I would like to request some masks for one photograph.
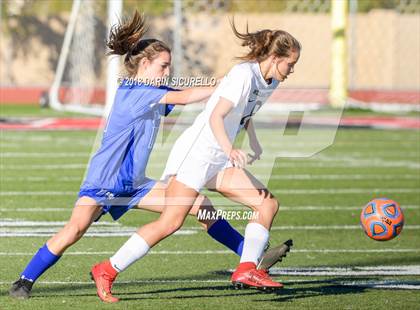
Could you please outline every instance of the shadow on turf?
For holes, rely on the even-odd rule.
[[[222,285],[199,287],[179,287],[171,289],[158,289],[141,292],[120,292],[125,287],[131,287],[135,285],[137,286],[140,284],[124,283],[117,283],[115,287],[115,295],[121,298],[121,300],[132,300],[155,299],[183,299],[204,298],[221,297],[219,296],[229,297],[262,294],[258,291],[245,290],[241,291],[234,290],[233,286],[229,285]],[[31,298],[40,298],[64,296],[69,297],[90,297],[97,296],[93,282],[92,285],[84,284],[67,286],[62,285],[51,287],[41,287],[36,290]],[[210,292],[214,291],[214,294],[205,294],[182,296],[174,296],[162,297],[164,296],[152,297],[146,295],[162,294],[165,293],[198,292],[196,291]],[[78,290],[91,289],[93,293],[68,293],[68,289]],[[141,286],[152,285],[157,285],[161,283],[150,283],[152,284],[144,284]],[[53,292],[63,292],[63,290],[67,292],[64,294],[55,294]],[[221,291],[231,292],[230,293],[221,295]],[[123,297],[126,296],[130,296],[132,295],[141,295],[138,297]],[[48,294],[48,293],[52,292],[53,294]]]
[[[329,285],[304,287],[298,288],[284,288],[273,293],[278,296],[269,300],[265,299],[264,302],[270,301],[275,302],[283,302],[312,297],[334,295],[359,294],[364,292],[367,288],[357,287],[344,286],[337,284],[329,284],[333,280],[329,280],[325,281],[317,281],[317,283],[322,284],[327,284]],[[261,301],[260,299],[255,301]]]
[[[239,297],[255,295],[275,295],[274,298],[255,301],[287,302],[292,300],[319,296],[353,294],[363,293],[367,288],[355,287],[350,287],[334,284],[334,282],[348,280],[348,278],[335,278],[333,279],[308,281],[304,283],[297,282],[296,284],[290,283],[280,290],[267,293],[256,290],[236,290],[230,285],[221,285],[198,287],[180,287],[165,289],[157,289],[140,292],[119,292],[125,287],[131,287],[135,285],[130,283],[121,283],[116,286],[115,295],[121,298],[121,301],[165,299],[168,300],[175,299],[179,300],[186,299],[209,298],[232,297]],[[92,289],[92,293],[69,294],[65,294],[66,297],[91,297],[96,296],[93,285],[81,284],[83,285],[72,285],[71,289]],[[68,291],[69,286],[59,286],[39,288],[38,292],[55,292],[64,290]],[[39,294],[35,293],[33,298],[39,298],[65,296],[62,294]],[[166,293],[192,293],[188,295],[178,296],[155,296]],[[293,288],[296,285],[306,285],[303,287]],[[199,293],[204,291],[206,294]],[[365,278],[371,280],[373,278]]]
[[[115,288],[117,296],[132,295],[141,295],[165,293],[176,292],[201,291],[217,291],[218,293],[214,295],[204,295],[165,297],[162,298],[171,299],[171,298],[180,299],[208,297],[220,297],[220,291],[234,290],[230,284],[213,286],[209,283],[202,287],[180,287],[172,289],[158,289],[146,292],[132,292],[128,293],[118,292],[125,287],[161,285],[166,284],[160,282],[175,280],[182,281],[196,281],[212,279],[229,280],[231,273],[225,270],[219,270],[204,274],[184,277],[171,277],[153,278],[151,283],[120,283],[116,282]],[[350,278],[342,278],[332,278],[308,281],[303,283],[299,282],[293,283],[293,280],[289,280],[285,288],[274,293],[279,296],[271,300],[278,301],[285,301],[299,298],[303,298],[326,295],[354,294],[363,292],[366,288],[342,286],[336,283],[339,281],[348,281]],[[96,296],[95,287],[93,283],[89,284],[64,284],[49,286],[41,286],[35,285],[33,292],[33,298],[41,297],[66,296],[85,297]],[[417,258],[413,260],[409,259],[394,258],[392,259],[385,259],[382,261],[375,260],[375,263],[379,265],[384,263],[388,264],[409,263],[419,263]],[[245,290],[243,291],[233,291],[225,296],[241,296],[246,295],[261,294],[261,291]],[[68,294],[69,290],[86,290],[90,289],[92,293]],[[350,267],[353,266],[368,265],[373,262],[366,261],[362,264],[358,263],[345,265]],[[122,298],[123,300],[140,299],[155,299],[150,297],[135,297]],[[357,277],[357,280],[378,280],[378,278],[372,277],[367,277],[363,278]],[[301,285],[305,287],[294,288],[294,286]],[[143,281],[147,281],[147,279],[138,279],[139,282]],[[189,284],[180,282],[179,286]],[[166,283],[168,284],[179,285],[176,283]],[[312,285],[310,288],[306,285]],[[198,282],[197,285],[203,284]]]
[[[235,297],[240,297],[244,296],[257,295],[261,294],[262,292],[254,290],[243,290],[239,291],[234,289],[232,285],[219,285],[208,287],[209,286],[201,287],[186,287],[170,289],[159,289],[150,291],[142,292],[137,292],[123,293],[120,295],[122,300],[126,301],[130,300],[161,299],[185,299],[208,298]],[[161,296],[151,297],[147,296],[131,297],[122,297],[129,295],[147,295],[167,293],[195,292],[198,291],[201,292],[209,292],[214,291],[214,294],[207,294],[175,296]],[[221,291],[226,292],[230,292],[226,294],[220,294]]]
[[[258,295],[263,294],[276,295],[276,297],[269,300],[281,302],[297,299],[319,296],[350,294],[356,294],[364,292],[367,288],[342,286],[336,283],[350,280],[347,278],[338,277],[340,278],[334,278],[308,281],[303,283],[299,282],[294,283],[289,280],[284,289],[267,293],[261,291],[249,289],[247,290],[235,290],[230,284],[222,285],[211,285],[211,283],[200,287],[181,287],[158,289],[154,289],[145,291],[129,292],[122,292],[123,288],[143,286],[162,285],[162,283],[154,282],[142,284],[134,283],[120,283],[116,282],[115,289],[116,296],[120,297],[123,300],[164,299],[188,299],[222,297],[220,296],[228,297]],[[33,298],[39,298],[65,296],[70,297],[89,297],[96,296],[95,288],[93,282],[90,284],[64,285],[57,285],[46,287],[37,287],[34,291]],[[174,296],[147,296],[151,295],[169,293],[184,293],[186,292],[194,292],[194,295]],[[69,290],[85,290],[90,289],[91,293],[73,293],[68,293]],[[358,276],[358,280],[375,280],[372,277],[360,278]],[[155,281],[166,281],[170,279],[163,278],[161,279],[152,279]],[[194,280],[200,280],[202,277],[209,279],[203,275]],[[197,292],[205,292],[209,294],[197,294]],[[65,294],[53,294],[58,292],[62,293],[65,290]],[[301,284],[304,287],[293,287]],[[167,283],[170,284],[177,285],[177,283]],[[226,292],[226,294],[221,294],[221,292]],[[181,282],[179,286],[184,285]],[[183,280],[179,278],[175,280]]]
[[[96,296],[96,289],[93,280],[91,283],[71,284],[59,284],[48,286],[35,284],[33,290],[33,298],[40,297],[74,296]],[[201,275],[182,277],[169,277],[153,278],[150,283],[147,283],[148,279],[139,279],[131,280],[138,283],[124,283],[125,280],[121,279],[121,283],[117,280],[114,286],[117,295],[119,289],[121,290],[126,287],[135,287],[142,286],[140,287],[162,285],[177,285],[181,286],[189,283],[188,281],[192,281],[209,280],[209,274],[201,274]],[[179,288],[180,291],[197,290],[203,289],[210,290],[226,290],[232,287],[228,284],[226,285],[208,287],[208,286],[202,288],[198,287],[186,288]],[[122,293],[122,295],[139,294],[149,294],[162,292],[162,293],[174,291],[178,289],[164,289],[153,291],[155,292]],[[85,290],[87,289],[91,289],[93,293],[77,293],[69,294],[68,291]],[[229,277],[219,277],[215,278],[214,274],[212,274],[210,279],[217,280],[219,279],[228,281]],[[165,283],[165,281],[186,281],[183,283],[169,282]],[[197,285],[204,284],[197,281]],[[55,293],[64,293],[62,294],[53,294]],[[210,285],[214,283],[207,283]],[[84,281],[87,280],[85,277]],[[140,282],[144,281],[144,283]]]

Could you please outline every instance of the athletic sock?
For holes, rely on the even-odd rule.
[[[144,239],[136,233],[131,236],[121,248],[110,258],[110,262],[113,268],[119,272],[123,271],[136,261],[138,260],[147,254],[150,248]]]
[[[208,229],[207,233],[214,239],[227,247],[240,256],[242,255],[243,245],[244,241],[244,237],[236,230],[224,219],[219,219]]]
[[[32,282],[35,282],[43,273],[57,262],[61,256],[54,255],[48,248],[46,243],[37,252],[33,257],[29,263],[21,274],[21,278],[23,278]]]
[[[269,231],[265,227],[260,224],[256,223],[250,223],[246,226],[245,235],[245,239],[243,248],[243,252],[241,256],[240,263],[251,262],[257,265],[259,260],[262,255],[269,238]]]

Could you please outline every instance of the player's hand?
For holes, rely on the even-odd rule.
[[[230,151],[229,159],[233,166],[236,167],[240,168],[244,168],[247,162],[247,157],[246,153],[239,149],[232,149],[231,153]]]
[[[255,141],[250,141],[250,147],[254,154],[248,154],[248,158],[247,162],[248,164],[252,164],[255,160],[259,160],[261,155],[263,151],[261,146],[257,140],[253,140]]]

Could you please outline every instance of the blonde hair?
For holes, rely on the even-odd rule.
[[[113,54],[118,55],[126,55],[124,59],[124,66],[129,76],[133,76],[137,74],[139,64],[141,59],[145,57],[150,60],[153,60],[161,52],[167,51],[166,52],[171,53],[170,48],[162,41],[155,39],[141,39],[147,31],[147,29],[144,16],[142,15],[136,10],[130,20],[125,19],[119,22],[119,24],[112,27],[106,44],[110,51],[106,54],[111,55]]]
[[[242,41],[241,45],[249,47],[250,51],[246,55],[237,57],[239,59],[247,61],[262,61],[272,55],[279,57],[289,57],[291,52],[295,51],[300,52],[301,48],[301,45],[297,39],[287,32],[282,30],[271,30],[267,29],[250,33],[248,29],[248,24],[247,24],[245,33],[240,33],[236,28],[233,18],[231,24],[232,29],[236,37]]]

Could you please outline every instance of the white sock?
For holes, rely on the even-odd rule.
[[[110,262],[113,268],[119,272],[123,271],[136,261],[138,260],[147,254],[150,248],[144,239],[136,233],[134,233],[118,251],[110,258]]]
[[[247,262],[252,262],[258,265],[258,261],[262,255],[265,247],[267,244],[269,237],[269,231],[265,227],[260,224],[256,223],[249,223],[246,227],[244,238],[244,244],[242,254],[240,259],[240,263]]]

